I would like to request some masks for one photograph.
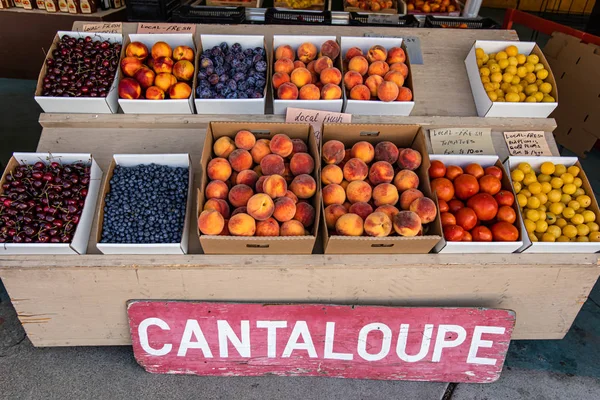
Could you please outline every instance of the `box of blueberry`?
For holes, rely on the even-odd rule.
[[[115,154],[109,168],[102,192],[97,224],[96,239],[98,250],[105,254],[188,254],[188,223],[191,206],[191,191],[193,175],[189,154]]]
[[[86,253],[102,176],[102,172],[91,154],[71,153],[14,153],[3,174],[0,183],[0,254],[16,254],[73,255]]]
[[[269,75],[269,56],[266,51],[264,36],[260,35],[201,35],[197,59],[197,85],[195,91],[195,102],[197,114],[265,114],[267,83]]]

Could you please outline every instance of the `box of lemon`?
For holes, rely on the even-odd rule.
[[[540,253],[594,253],[600,251],[600,211],[591,186],[577,157],[523,157],[508,157],[505,166],[511,174],[511,179],[523,222],[522,233],[524,245],[520,250],[525,252]]]
[[[467,71],[477,110],[478,115],[484,117],[535,117],[544,118],[549,116],[558,104],[558,96],[556,82],[545,56],[535,42],[501,41],[476,41],[465,61]]]

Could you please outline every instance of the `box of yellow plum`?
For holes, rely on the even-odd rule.
[[[315,10],[324,11],[325,7],[325,3],[324,0],[274,0],[274,8],[285,8],[297,10]]]
[[[534,117],[547,118],[558,105],[558,96],[555,79],[547,61],[541,50],[535,42],[501,41],[476,41],[465,61],[467,71],[477,110],[478,115],[484,117]]]
[[[526,157],[518,156],[508,158],[504,165],[511,175],[511,179],[523,222],[522,233],[524,244],[520,251],[536,253],[594,253],[600,251],[600,232],[598,223],[600,219],[600,210],[592,188],[577,157]]]

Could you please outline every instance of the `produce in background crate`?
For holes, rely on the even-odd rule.
[[[251,131],[241,130],[235,135],[235,140],[224,136],[215,141],[213,147],[213,157],[209,163],[206,171],[209,181],[205,189],[206,202],[198,218],[198,228],[203,235],[264,236],[300,236],[309,235],[309,228],[314,224],[316,210],[309,202],[318,189],[315,180],[311,175],[315,166],[315,161],[309,153],[307,145],[302,139],[290,139],[286,134],[276,134],[270,139],[257,139]]]
[[[322,197],[325,208],[324,215],[327,228],[339,235],[384,237],[396,234],[409,237],[423,235],[423,230],[427,228],[427,224],[435,220],[437,213],[436,204],[419,190],[419,178],[414,171],[421,165],[422,156],[418,151],[408,148],[399,148],[391,142],[383,141],[373,145],[365,141],[354,144],[351,149],[346,149],[343,143],[337,140],[329,140],[322,146],[322,158],[325,165],[321,170]]]
[[[407,11],[417,13],[450,13],[455,12],[459,10],[455,2],[448,0],[432,0],[434,1],[426,0],[407,0]]]
[[[286,7],[294,9],[317,9],[324,10],[324,0],[274,0],[274,7],[281,7],[285,8]]]
[[[550,94],[553,89],[552,83],[544,81],[548,78],[549,73],[536,54],[525,55],[519,53],[517,47],[512,45],[497,53],[486,54],[482,48],[476,48],[476,57],[482,83],[491,101],[496,102],[530,102],[535,103],[556,101]]]
[[[600,242],[600,234],[595,212],[587,208],[592,204],[591,194],[586,193],[582,186],[583,181],[579,176],[581,169],[575,165],[567,167],[562,164],[554,164],[548,161],[542,164],[539,171],[534,171],[529,163],[522,162],[511,173],[512,182],[517,196],[517,201],[522,213],[525,227],[531,242]]]
[[[429,172],[432,189],[438,197],[444,236],[447,241],[462,241],[487,242],[496,241],[513,242],[519,240],[519,232],[515,224],[517,217],[514,205],[514,196],[510,188],[502,188],[503,170],[496,166],[490,166],[484,169],[481,165],[474,163],[467,165],[464,169],[455,165],[445,165],[441,160],[432,160]]]
[[[345,5],[347,7],[355,7],[361,9],[361,10],[377,12],[385,9],[389,10],[394,9],[394,2],[391,0],[346,0]]]
[[[411,89],[403,86],[409,74],[408,67],[405,63],[406,57],[405,51],[400,47],[393,47],[389,49],[379,45],[370,47],[366,55],[359,47],[352,47],[346,52],[344,64],[345,68],[344,83],[348,99],[355,100],[379,100],[384,102],[401,101],[411,101],[413,97]]]
[[[150,100],[177,99],[186,99],[190,97],[192,91],[191,86],[195,71],[194,63],[195,57],[194,50],[187,46],[179,46],[173,49],[166,42],[156,42],[150,50],[142,42],[131,42],[126,48],[125,56],[120,63],[121,71],[126,77],[119,82],[119,98],[124,99],[146,99]]]
[[[295,53],[290,45],[280,45],[275,51],[274,73],[272,79],[276,99],[285,100],[336,100],[342,98],[342,91],[340,86],[342,75],[339,69],[334,66],[341,49],[335,40],[328,40],[321,45],[320,50],[313,43],[307,42],[300,45]]]

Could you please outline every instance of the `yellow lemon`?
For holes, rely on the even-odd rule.
[[[572,197],[568,194],[564,194],[564,192],[561,196],[561,202],[565,204],[569,204],[567,203],[572,200]]]
[[[567,172],[567,169],[565,165],[561,164],[557,164],[556,166],[555,164],[555,170],[554,174],[555,176],[559,176]]]
[[[535,93],[534,96],[536,98],[537,102],[541,102],[543,99],[544,95],[543,93],[538,91],[538,92]]]
[[[495,59],[499,61],[500,60],[507,60],[508,56],[508,55],[505,51],[501,51],[496,54]],[[539,58],[538,59],[539,61]]]
[[[573,194],[576,190],[577,189],[575,185],[571,183],[567,184],[565,184],[562,188],[563,193],[568,195]]]
[[[498,64],[502,70],[506,69],[509,65],[509,63],[507,59],[500,59],[502,60],[497,60],[498,62]]]
[[[546,212],[545,214],[546,216],[546,220],[550,226],[551,225],[554,226],[553,224],[555,223],[557,219],[555,214],[550,212]]]
[[[563,218],[558,218],[555,224],[557,226],[561,228],[561,229],[567,225],[567,221]]]
[[[551,180],[551,176],[546,174],[539,174],[537,180],[538,178],[538,182],[545,182],[549,183]]]
[[[495,102],[497,100],[498,96],[496,92],[494,91],[487,91],[487,94],[489,98],[492,102]]]
[[[559,242],[569,242],[570,240],[569,238],[563,235],[562,235],[558,237],[556,241]]]
[[[559,215],[563,212],[564,208],[564,204],[559,202],[555,202],[557,203],[551,203],[548,210],[554,214]]]
[[[547,70],[545,69],[541,69],[536,72],[536,77],[539,79],[543,80],[547,78],[549,74]]]
[[[540,91],[545,94],[549,94],[552,90],[552,86],[550,83],[546,82],[539,86],[539,91]]]
[[[574,225],[579,225],[584,223],[584,217],[580,214],[575,214],[570,220],[570,222]]]
[[[527,232],[532,232],[534,231],[536,227],[536,223],[533,221],[529,219],[525,219],[524,222],[525,227]]]
[[[589,222],[585,224],[589,227],[591,233],[592,232],[596,232],[600,231],[600,227],[597,223],[593,222]]]
[[[530,173],[525,173],[525,178],[524,176],[523,183],[526,185],[528,185],[532,183],[537,181],[537,178],[534,172],[528,172]]]
[[[578,233],[579,236],[586,236],[588,235],[590,231],[588,226],[584,224],[580,224],[576,226]]]
[[[580,204],[579,202],[575,200],[571,200],[567,205],[569,207],[575,210],[575,211],[579,210],[580,206]]]
[[[596,214],[593,211],[589,210],[584,210],[581,215],[583,216],[584,220],[584,222],[588,223],[592,223],[595,222],[596,218]]]
[[[542,98],[542,102],[555,102],[555,100],[552,96],[544,95],[543,100]]]
[[[571,174],[575,177],[577,177],[578,176],[580,172],[580,168],[578,166],[574,165],[567,168],[567,172]]]
[[[498,71],[492,71],[492,73],[490,77],[491,82],[495,82],[498,83],[502,82],[502,77],[503,79],[502,73]],[[490,70],[491,72],[491,69]]]
[[[577,230],[575,226],[571,225],[567,225],[562,228],[562,233],[563,235],[568,237],[569,238],[573,238],[577,236]]]
[[[574,183],[576,187],[579,188],[582,186],[582,182],[583,183],[581,178],[577,177],[575,179],[574,177],[573,185]]]
[[[531,209],[536,209],[540,207],[541,203],[539,199],[536,197],[532,196],[528,198],[527,203],[527,207]]]
[[[483,58],[485,54],[484,50],[480,48],[476,48],[475,53],[477,58]]]
[[[524,207],[527,205],[528,197],[521,193],[520,193],[518,194],[517,195],[517,200],[519,204],[520,207]]]
[[[516,59],[517,57],[518,64],[521,65],[525,64],[527,59],[526,60],[526,56],[522,54],[517,54]]]
[[[522,187],[521,183],[519,182],[513,182],[513,186],[516,194],[517,192],[517,194],[521,191]]]
[[[527,187],[529,191],[534,195],[541,193],[542,189],[542,185],[538,182],[534,182],[530,184]]]
[[[505,98],[507,102],[518,102],[520,101],[520,97],[518,93],[510,92],[505,95]]]
[[[483,67],[479,69],[481,77],[482,76],[489,76],[491,73],[490,69],[486,67]]]
[[[539,58],[537,55],[533,54],[527,56],[527,62],[530,63],[535,66],[535,65],[539,63]]]
[[[575,210],[569,207],[567,207],[563,209],[562,216],[566,219],[570,219],[574,217],[575,215]]]
[[[563,180],[557,177],[553,177],[550,182],[553,188],[558,189],[562,187],[563,185]]]
[[[561,174],[560,178],[561,178],[564,184],[566,184],[573,183],[574,179],[574,176],[571,174],[567,172],[562,174]]]
[[[558,190],[556,189],[552,189],[548,194],[549,201],[553,203],[556,203],[560,201],[562,193]]]
[[[551,234],[556,238],[560,237],[562,233],[562,229],[555,225],[552,225],[548,227],[547,232],[547,233]]]
[[[540,166],[540,170],[542,174],[551,175],[555,172],[555,165],[551,162],[545,162]],[[536,92],[537,90],[537,85],[536,87]]]
[[[526,211],[526,219],[531,221],[534,222],[534,223],[540,219],[540,215],[538,211],[536,210],[531,209]]]
[[[519,169],[516,169],[511,172],[511,177],[513,181],[519,182],[523,181],[525,175],[523,171]]]
[[[593,242],[600,242],[600,232],[597,231],[595,232],[590,233],[589,238],[590,241]]]

